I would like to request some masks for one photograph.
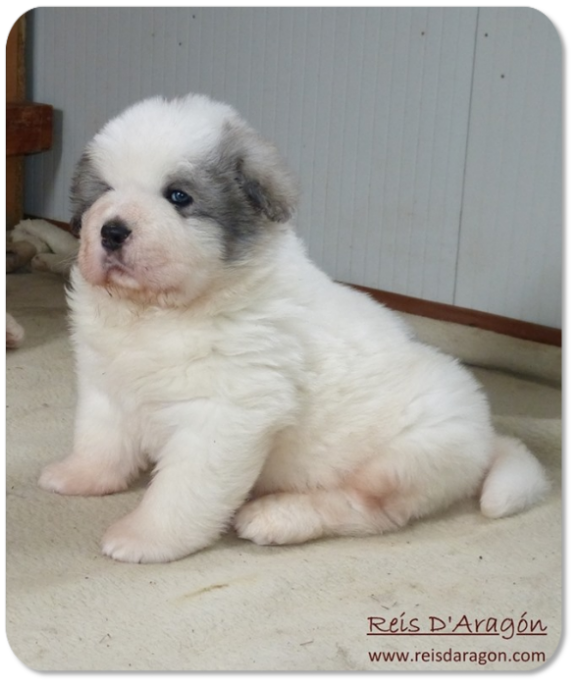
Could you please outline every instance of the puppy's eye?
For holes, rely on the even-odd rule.
[[[170,203],[179,208],[187,207],[192,204],[193,200],[191,196],[185,192],[179,189],[169,189],[166,194],[166,198]]]

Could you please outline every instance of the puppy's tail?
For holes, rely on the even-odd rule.
[[[490,470],[483,484],[481,499],[481,511],[487,517],[498,518],[510,515],[528,508],[543,498],[548,491],[550,486],[544,468],[523,443],[513,438],[501,436],[497,436],[495,446],[493,460]]]

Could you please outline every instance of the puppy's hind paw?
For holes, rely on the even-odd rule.
[[[242,506],[235,516],[233,524],[237,533],[240,538],[248,539],[259,545],[277,545],[301,543],[322,535],[322,529],[315,518],[308,517],[307,508],[303,508],[303,500],[307,498],[301,495],[281,494],[273,494],[256,499]]]
[[[243,506],[237,513],[234,519],[233,524],[235,531],[240,538],[250,540],[259,545],[268,545],[281,543],[277,539],[270,522],[263,510],[260,503],[263,499],[250,502]]]

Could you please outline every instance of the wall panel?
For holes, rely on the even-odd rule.
[[[335,278],[416,297],[486,310],[553,326],[560,322],[561,218],[560,45],[549,20],[531,9],[415,8],[104,8],[38,8],[31,13],[31,97],[54,105],[60,116],[54,151],[27,160],[27,212],[62,220],[68,219],[68,186],[75,162],[88,138],[111,116],[138,99],[161,93],[170,97],[197,90],[231,103],[260,131],[275,141],[299,177],[303,194],[297,225],[315,261]]]
[[[475,66],[456,289],[455,304],[557,327],[561,325],[562,256],[562,199],[561,112],[562,84],[561,43],[554,27],[543,14],[531,9],[480,9]]]

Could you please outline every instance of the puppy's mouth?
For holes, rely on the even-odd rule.
[[[113,254],[105,253],[102,260],[102,266],[104,271],[108,273],[113,272],[127,273],[131,271],[130,267],[126,263],[123,258],[122,254],[114,253]]]
[[[111,253],[105,253],[101,263],[105,283],[111,283],[130,288],[137,288],[138,286],[134,270],[125,260],[122,251]]]
[[[134,289],[139,287],[134,268],[128,264],[123,250],[117,250],[112,253],[105,250],[101,255],[98,261],[99,265],[96,269],[94,276],[96,277],[95,281],[103,286],[121,286],[125,288]]]

